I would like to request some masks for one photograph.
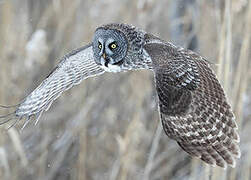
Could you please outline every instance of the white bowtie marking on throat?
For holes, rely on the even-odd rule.
[[[108,67],[107,67],[103,65],[100,67],[103,68],[105,71],[110,72],[115,72],[113,73],[120,72],[121,71],[121,67],[117,65],[108,64]]]

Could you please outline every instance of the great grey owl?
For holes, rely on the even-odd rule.
[[[5,119],[2,124],[14,117],[17,121],[22,118],[26,118],[28,123],[32,115],[38,120],[41,114],[49,108],[53,101],[61,95],[61,93],[80,83],[84,79],[94,76],[100,75],[106,72],[118,72],[130,70],[145,69],[153,70],[155,79],[161,120],[165,133],[179,144],[181,148],[192,156],[199,158],[209,164],[216,165],[225,168],[229,165],[235,168],[235,160],[240,157],[240,150],[238,145],[239,137],[236,131],[237,127],[233,113],[225,95],[222,87],[210,67],[210,63],[202,57],[194,52],[176,46],[142,30],[130,25],[124,24],[108,24],[97,28],[94,35],[93,41],[88,45],[80,48],[64,56],[59,64],[45,80],[18,105],[13,113],[0,117]]]

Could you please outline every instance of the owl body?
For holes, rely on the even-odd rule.
[[[237,127],[233,113],[225,95],[224,91],[207,61],[195,52],[178,47],[138,28],[125,24],[108,24],[97,28],[94,34],[92,43],[73,52],[65,56],[59,64],[47,78],[43,81],[41,85],[37,88],[19,104],[13,116],[19,119],[25,117],[29,120],[32,115],[35,115],[37,120],[42,113],[48,109],[53,101],[66,90],[79,83],[84,79],[94,76],[103,74],[105,72],[116,72],[132,70],[147,69],[152,70],[154,74],[161,121],[165,132],[168,136],[176,141],[180,146],[184,150],[192,156],[199,158],[208,164],[215,165],[226,168],[227,164],[234,167],[236,158],[240,157],[240,152],[238,144],[239,137],[236,131]]]

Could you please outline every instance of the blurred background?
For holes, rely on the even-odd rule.
[[[134,180],[199,179],[242,179],[251,180],[251,142],[250,138],[251,120],[251,61],[251,4],[250,0],[112,0],[0,0],[0,104],[9,105],[16,104],[31,92],[50,72],[65,54],[90,42],[95,28],[103,24],[113,22],[122,22],[132,24],[141,28],[177,45],[192,49],[214,63],[213,67],[226,92],[235,113],[241,140],[240,144],[242,153],[241,159],[237,160],[236,169],[229,168],[225,171],[220,168],[212,168],[198,160],[190,157],[174,142],[165,135],[160,125],[153,78],[153,73],[146,71],[139,71],[116,74],[107,73],[99,77],[89,79],[68,91],[55,101],[49,111],[45,112],[36,126],[33,121],[21,130],[24,120],[20,122],[14,127],[6,131],[7,125],[1,125],[0,130],[0,179],[15,180],[53,180],[86,180],[123,180],[130,179]],[[9,112],[5,109],[0,108],[1,116]]]

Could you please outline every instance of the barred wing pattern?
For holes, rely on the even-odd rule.
[[[151,57],[153,62],[153,68],[155,73],[156,87],[159,99],[160,115],[165,133],[171,138],[175,140],[185,151],[191,155],[199,158],[209,164],[216,165],[226,168],[227,164],[234,167],[236,158],[240,157],[240,152],[238,144],[239,137],[236,131],[237,127],[234,116],[228,103],[222,87],[221,86],[207,61],[200,56],[193,52],[182,48],[178,48],[168,43],[164,44],[160,43],[147,43],[145,48]]]
[[[104,29],[118,30],[127,38],[129,43],[126,55],[123,64],[118,67],[115,63],[109,68],[104,68],[111,72],[146,68],[154,71],[156,86],[159,102],[160,115],[165,133],[171,138],[175,140],[185,151],[191,155],[199,158],[209,164],[224,167],[228,165],[235,166],[235,158],[240,158],[240,152],[238,144],[239,137],[236,131],[237,127],[234,116],[228,103],[222,87],[210,67],[209,63],[200,56],[193,52],[182,48],[178,48],[170,43],[165,42],[158,38],[150,34],[124,24],[109,24]],[[0,116],[0,119],[11,118],[20,119],[24,117],[27,118],[25,125],[33,114],[38,120],[42,112],[46,111],[55,99],[60,96],[63,92],[75,85],[79,84],[83,79],[101,74],[105,71],[95,63],[92,44],[91,44],[66,55],[63,59],[48,77],[29,95],[18,105],[15,112],[4,116]],[[1,124],[7,122],[8,120],[0,123]]]
[[[26,97],[23,101],[17,108],[15,112],[15,116],[20,118],[25,117],[30,118],[31,115],[35,115],[39,117],[43,111],[47,111],[54,100],[59,97],[62,93],[75,85],[79,84],[83,80],[90,77],[102,74],[105,71],[99,67],[95,62],[93,57],[92,44],[87,46],[83,47],[76,50],[63,57],[62,61],[58,65],[52,72],[31,94]]]

